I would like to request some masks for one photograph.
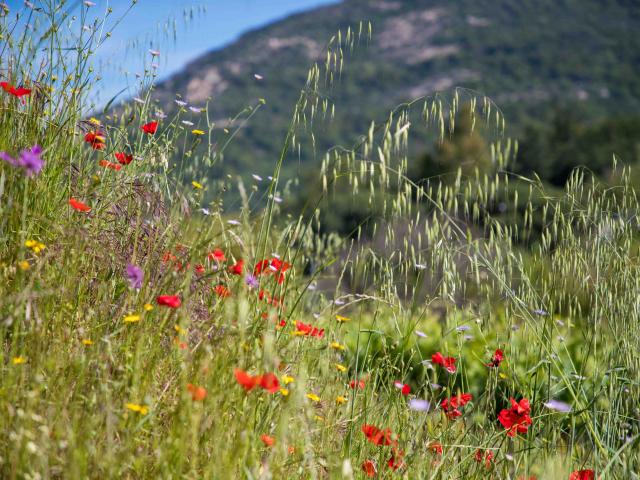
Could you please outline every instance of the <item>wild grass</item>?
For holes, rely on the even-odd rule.
[[[504,118],[490,100],[466,90],[410,101],[373,124],[349,147],[337,146],[324,154],[316,181],[322,186],[297,216],[282,214],[280,201],[294,185],[284,183],[279,172],[300,148],[311,148],[334,111],[330,97],[353,49],[363,48],[373,29],[364,23],[340,32],[328,43],[326,61],[313,66],[293,111],[290,127],[271,179],[247,177],[200,185],[203,168],[217,168],[225,146],[262,105],[249,108],[225,129],[215,128],[205,110],[198,125],[184,126],[185,107],[173,118],[161,118],[157,134],[148,136],[137,127],[157,118],[151,78],[142,79],[143,102],[121,106],[91,123],[85,105],[94,81],[89,54],[107,38],[108,27],[62,31],[70,11],[62,2],[45,2],[27,14],[44,22],[42,37],[35,29],[17,33],[9,13],[0,18],[0,74],[5,82],[33,89],[23,100],[4,92],[0,98],[0,149],[14,156],[37,143],[43,147],[44,169],[32,178],[5,162],[0,165],[0,336],[2,340],[0,394],[0,470],[3,478],[364,478],[363,462],[372,461],[378,478],[569,478],[571,471],[593,469],[599,478],[638,478],[640,348],[637,196],[627,167],[617,166],[615,185],[604,185],[583,170],[575,171],[561,196],[548,194],[542,182],[509,174],[518,144],[506,139]],[[413,182],[407,177],[410,135],[423,134],[445,140],[462,114],[492,139],[492,169]],[[321,233],[320,210],[330,215],[335,189],[347,189],[371,205],[371,216],[348,237]],[[530,400],[532,423],[527,432],[510,438],[497,418],[511,398]],[[235,368],[256,375],[274,372],[280,383],[274,394],[258,387],[246,392],[234,376]],[[474,395],[458,418],[448,419],[439,404],[460,392]],[[363,424],[392,430],[391,445],[380,446],[366,440]],[[117,171],[100,166],[100,160],[116,162],[114,152],[132,153],[134,160]],[[145,275],[140,289],[129,286],[126,264],[138,265]],[[457,359],[453,375],[431,361],[436,351]],[[93,151],[83,135],[100,130],[106,148]],[[179,295],[181,306],[173,309],[156,303],[158,295]],[[90,212],[77,212],[67,204],[71,197],[88,204]],[[253,267],[265,258],[276,267],[260,275]],[[496,348],[505,351],[500,367],[488,367]],[[317,335],[302,335],[298,321],[315,326]],[[241,259],[245,262],[242,276],[229,269]],[[551,401],[564,401],[572,410],[559,412]],[[429,411],[415,410],[416,400],[427,400]],[[409,384],[411,392],[404,396],[394,383]],[[285,272],[273,258],[292,264]],[[226,259],[208,254],[219,248]]]

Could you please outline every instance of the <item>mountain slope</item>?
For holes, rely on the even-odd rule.
[[[212,96],[211,110],[218,126],[224,126],[227,119],[258,98],[266,98],[267,104],[242,131],[226,155],[225,172],[268,171],[279,153],[293,105],[304,82],[309,65],[323,58],[324,44],[337,29],[355,25],[361,20],[373,22],[373,36],[369,45],[361,45],[347,62],[344,73],[332,93],[337,108],[335,122],[323,131],[319,139],[321,146],[337,143],[351,144],[359,133],[365,132],[371,119],[384,117],[386,111],[399,103],[415,97],[460,86],[476,90],[489,96],[503,109],[510,125],[517,129],[530,119],[541,119],[557,106],[579,104],[587,117],[637,112],[640,105],[640,37],[634,33],[640,30],[640,5],[634,0],[405,0],[347,0],[339,4],[296,15],[245,35],[228,47],[205,55],[190,64],[181,72],[157,86],[154,96],[168,112],[175,107],[173,100],[178,93],[191,104],[201,106]]]

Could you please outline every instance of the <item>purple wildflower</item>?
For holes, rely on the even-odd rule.
[[[135,265],[129,263],[126,268],[127,277],[130,283],[131,288],[140,289],[142,285],[144,275],[142,269]]]
[[[44,161],[40,156],[42,152],[42,148],[36,144],[32,148],[23,150],[20,154],[18,158],[14,158],[5,152],[0,152],[0,158],[15,167],[23,168],[27,177],[30,177],[39,173],[43,166]]]
[[[572,408],[570,405],[564,402],[557,400],[551,399],[547,402],[543,404],[550,409],[563,413],[567,413],[571,412]]]
[[[258,288],[259,286],[259,282],[257,278],[253,275],[251,274],[247,274],[245,278],[245,282],[247,286],[251,289]]]
[[[414,411],[418,411],[425,412],[430,410],[431,405],[429,401],[421,399],[412,399],[410,400],[409,401],[409,409],[410,409]]]

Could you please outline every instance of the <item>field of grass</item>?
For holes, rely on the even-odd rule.
[[[630,170],[618,164],[608,185],[576,169],[563,191],[546,192],[540,181],[509,174],[518,144],[504,137],[504,121],[497,106],[477,93],[459,90],[401,105],[362,135],[358,144],[319,152],[318,189],[297,215],[280,210],[291,186],[279,181],[284,162],[296,162],[297,149],[314,147],[316,134],[332,121],[331,95],[350,52],[369,31],[366,23],[338,33],[328,44],[327,62],[313,66],[292,110],[292,121],[270,178],[247,175],[210,184],[204,180],[237,132],[213,130],[205,108],[197,125],[184,125],[180,112],[167,119],[144,97],[115,116],[91,119],[85,103],[95,85],[90,52],[109,39],[110,13],[88,29],[69,27],[70,15],[57,1],[45,5],[29,14],[49,27],[18,31],[5,11],[0,26],[0,236],[0,477],[10,479],[63,478],[300,478],[549,479],[638,478],[640,469],[640,273],[637,211],[639,206]],[[492,169],[488,172],[467,170],[417,182],[409,179],[408,143],[417,132],[442,141],[454,133],[456,115],[464,114],[492,140]],[[346,189],[373,212],[348,237],[322,232],[320,209],[331,215],[333,194]],[[76,21],[82,23],[90,4],[79,6]],[[151,86],[154,74],[147,72],[140,85]],[[207,144],[205,156],[193,154],[198,144]],[[206,190],[217,200],[203,205]]]

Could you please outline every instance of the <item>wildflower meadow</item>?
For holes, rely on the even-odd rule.
[[[41,1],[26,9],[27,25],[0,3],[0,477],[8,479],[80,478],[335,479],[634,479],[640,476],[640,247],[637,216],[640,208],[631,168],[612,156],[612,177],[607,185],[584,169],[575,169],[564,189],[548,192],[540,179],[511,173],[519,148],[497,103],[477,92],[459,88],[402,102],[384,118],[374,119],[351,144],[320,150],[318,139],[330,126],[336,108],[331,99],[354,56],[375,36],[375,26],[363,20],[328,37],[322,60],[311,64],[295,105],[286,105],[292,116],[280,153],[268,177],[251,172],[211,179],[207,172],[224,170],[225,149],[248,122],[258,121],[266,100],[258,99],[222,127],[211,117],[209,105],[191,105],[176,91],[177,114],[166,115],[154,98],[155,69],[148,65],[138,80],[138,97],[131,101],[115,99],[101,108],[92,107],[92,95],[101,84],[91,60],[119,20],[110,9],[89,23],[92,2]],[[417,181],[410,174],[414,136],[440,144],[455,135],[481,133],[490,143],[491,169],[467,168]],[[348,235],[322,228],[332,214],[334,197],[347,194],[371,211]],[[318,157],[312,189],[281,173],[303,150]],[[305,200],[296,211],[284,207],[298,188]],[[149,65],[163,52],[145,51]]]

